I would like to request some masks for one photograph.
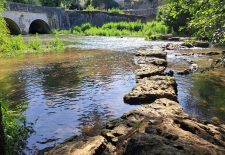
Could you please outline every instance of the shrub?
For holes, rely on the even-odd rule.
[[[33,50],[37,51],[41,50],[43,46],[41,41],[39,39],[37,34],[36,33],[36,37],[35,37],[28,43],[28,47]]]
[[[80,28],[82,32],[83,30],[83,32],[91,28],[93,26],[89,23],[86,23],[82,24]]]
[[[106,10],[106,11],[110,13],[120,14],[124,14],[126,13],[122,10],[118,8],[113,8]]]
[[[60,38],[55,38],[54,40],[49,43],[50,44],[50,48],[55,50],[59,50],[63,49],[64,45],[64,42],[59,39]]]
[[[26,108],[26,106],[24,105],[17,106],[14,110],[10,110],[8,106],[7,102],[0,99],[0,103],[2,112],[3,120],[4,130],[6,145],[6,154],[17,154],[18,152],[22,147],[29,133],[29,129],[25,126],[25,116],[20,112]]]

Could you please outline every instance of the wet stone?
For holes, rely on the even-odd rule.
[[[140,56],[142,57],[135,57],[134,62],[135,60],[135,64],[151,64],[159,66],[162,66],[166,67],[167,65],[167,61],[165,59],[153,57],[146,57]]]
[[[165,51],[161,50],[140,50],[138,51],[137,51],[135,55],[138,56],[139,56],[154,57],[164,59],[166,59],[167,53]]]
[[[163,75],[165,68],[166,67],[155,66],[157,65],[152,65],[148,64],[150,65],[144,65],[139,69],[138,69],[135,71],[137,78],[141,78],[148,77],[156,75]]]
[[[96,137],[92,137],[85,139],[81,140],[77,142],[70,142],[64,143],[54,148],[50,151],[49,150],[48,155],[91,155],[100,154],[105,150],[106,146],[106,140],[104,137],[100,136],[94,136]]]
[[[154,76],[156,77],[151,77],[138,80],[136,87],[134,87],[130,93],[124,96],[124,102],[127,103],[132,104],[136,104],[149,103],[157,99],[162,98],[167,98],[172,100],[177,101],[176,90],[176,86],[174,78],[167,76],[164,77],[160,76]]]

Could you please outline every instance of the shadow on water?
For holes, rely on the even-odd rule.
[[[4,90],[8,90],[7,97],[11,102],[15,104],[20,101],[24,101],[28,103],[28,107],[24,112],[28,125],[32,127],[34,131],[27,140],[27,145],[23,152],[26,154],[34,154],[39,150],[55,145],[74,135],[79,135],[88,136],[97,134],[102,124],[107,120],[119,117],[124,113],[137,107],[129,105],[123,103],[123,95],[131,90],[135,83],[133,71],[134,71],[134,66],[132,62],[133,57],[131,53],[123,52],[97,51],[92,50],[86,51],[82,51],[74,49],[70,49],[64,53],[57,55],[51,54],[38,57],[32,62],[33,56],[29,56],[21,61],[21,63],[14,66],[13,60],[9,60],[12,66],[5,66],[5,77],[1,80],[0,84],[11,85]]]

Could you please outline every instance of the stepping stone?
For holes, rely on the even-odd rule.
[[[164,59],[153,57],[148,57],[138,56],[140,57],[135,57],[134,62],[135,60],[135,64],[151,64],[161,66],[165,66],[166,68],[167,64],[167,61]]]
[[[130,93],[124,96],[124,102],[126,103],[133,104],[137,104],[150,103],[160,98],[166,98],[175,101],[177,101],[177,96],[176,82],[174,78],[169,76],[153,76],[151,77],[137,80],[138,84],[137,82],[136,88],[135,86]]]
[[[140,50],[138,51],[137,51],[135,55],[138,56],[139,56],[154,57],[164,59],[166,59],[167,53],[165,51],[161,50]]]
[[[156,75],[163,75],[165,68],[165,67],[153,65],[149,64],[150,65],[145,65],[141,66],[141,68],[136,70],[136,72],[135,70],[136,76],[137,78],[141,78],[148,77]]]

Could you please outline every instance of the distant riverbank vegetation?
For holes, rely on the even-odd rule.
[[[147,39],[159,39],[160,37],[168,32],[168,27],[161,23],[162,22],[153,21],[151,22],[144,23],[138,22],[118,22],[114,23],[114,22],[107,23],[99,27],[94,26],[88,23],[83,24],[80,26],[76,26],[73,28],[69,30],[63,30],[57,31],[59,30],[53,30],[52,33],[55,34],[70,34],[83,35],[102,36],[131,36],[144,37]]]

